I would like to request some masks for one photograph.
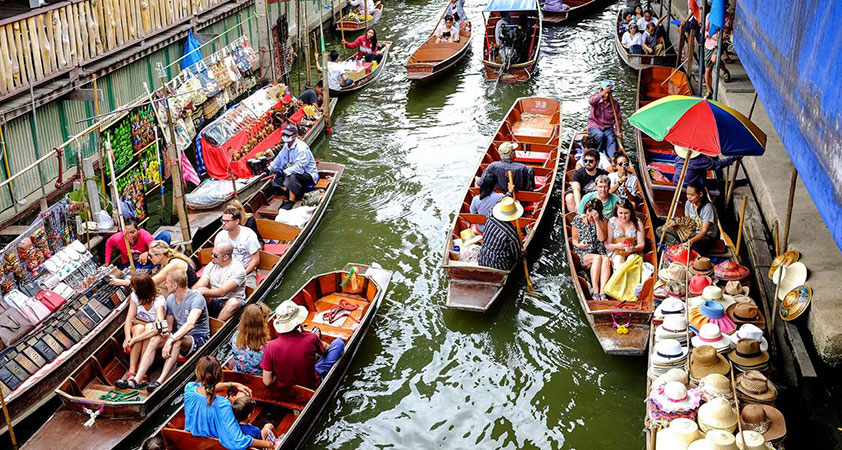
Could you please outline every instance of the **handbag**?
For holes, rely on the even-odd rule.
[[[36,299],[41,302],[44,306],[48,308],[50,312],[53,312],[60,308],[66,301],[66,299],[60,295],[52,291],[41,291],[36,295]]]
[[[26,319],[22,313],[15,308],[6,306],[0,314],[0,340],[7,346],[11,345],[35,327],[34,325]]]
[[[51,315],[51,311],[43,304],[39,301],[33,298],[28,298],[25,302],[22,311],[24,315],[30,318],[33,317],[37,320],[33,324],[38,325],[36,324],[40,323]]]

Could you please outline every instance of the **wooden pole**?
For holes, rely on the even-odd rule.
[[[731,388],[735,406],[739,417],[740,411],[739,401],[736,392],[736,385],[734,371],[733,363],[729,360],[730,372]],[[742,443],[742,448],[746,449],[745,439],[740,419],[737,422],[739,433]]]
[[[330,107],[330,92],[327,74],[328,56],[323,44],[322,52],[323,66],[322,80],[323,94],[323,98],[322,107],[326,130],[330,130],[331,126]]]
[[[339,25],[342,41],[341,52],[343,61],[345,58],[345,53],[346,55],[345,48],[345,43],[346,41],[344,33],[344,26],[343,21],[342,10],[340,6],[340,18]],[[322,38],[324,39],[324,34],[322,34]],[[324,53],[324,48],[323,51]]]
[[[110,144],[111,138],[109,133],[109,139],[105,142],[106,150],[106,158],[109,166],[112,188],[114,199],[114,207],[117,212],[118,221],[120,230],[123,234],[123,238],[132,275],[134,275],[136,270],[132,256],[131,249],[125,229],[125,219],[122,212],[120,195],[117,187],[115,171],[113,160],[114,160],[113,150]],[[106,263],[110,263],[110,261],[106,261]]]
[[[721,29],[717,31],[717,41],[716,58],[713,76],[713,92],[712,97],[714,100],[718,100],[719,86],[720,74],[719,72],[721,63],[722,47],[722,40],[723,30]]]
[[[739,255],[744,223],[745,218],[745,214],[747,203],[747,197],[743,195],[742,199],[742,203],[740,217],[738,232],[737,240],[735,246],[735,250],[737,262],[739,263],[740,259]]]
[[[5,170],[7,178],[11,176],[10,165],[9,167],[7,148],[4,134],[3,130],[5,125],[5,121],[0,127],[0,145],[2,145],[2,153]],[[13,183],[8,184],[12,202],[15,212],[18,213],[18,202],[14,192]]]
[[[305,37],[303,41],[303,44],[305,56],[306,74],[305,78],[307,87],[312,87],[311,72],[311,57],[309,49],[309,38],[308,40],[310,34],[308,17],[307,12],[307,4],[306,0],[302,3],[303,5],[303,14]]]
[[[780,287],[781,281],[785,275],[786,270],[787,266],[783,263],[778,270],[780,272],[778,278],[778,282],[776,283],[776,287],[773,300],[772,298],[773,306],[772,316],[769,320],[769,329],[770,337],[774,339],[775,337],[774,331],[777,320],[778,312],[778,305],[779,301],[778,298],[780,294]],[[773,283],[774,281],[774,272],[773,274]]]
[[[788,249],[788,242],[790,230],[794,197],[798,175],[797,169],[793,167],[789,192],[787,211],[784,227],[784,234],[780,250],[784,254]]]
[[[267,0],[255,0],[254,5],[257,16],[257,41],[256,45],[260,63],[259,68],[259,78],[265,79],[272,75],[273,81],[277,79],[274,67],[272,51],[272,44],[271,27],[269,17],[269,6]],[[258,16],[263,15],[262,19]]]
[[[612,91],[609,95],[609,101],[610,101],[616,129],[616,135],[618,142],[625,153],[625,148],[622,134],[619,119],[618,121],[618,116],[614,102],[613,93],[613,86]]]
[[[752,103],[748,116],[749,121],[752,117],[753,113],[755,109],[756,104],[758,97],[756,90],[755,93],[753,97]]]
[[[781,252],[780,253],[779,236],[779,224],[778,220],[775,220],[774,225],[774,244],[775,256],[777,257]]]
[[[523,253],[523,265],[527,288],[528,291],[533,291],[534,289],[530,279],[526,255],[527,254]],[[519,219],[515,219],[515,224],[519,240],[519,244],[522,248],[523,244],[523,237],[521,229],[519,222]],[[513,179],[511,171],[508,172],[509,183],[513,185]],[[516,193],[512,192],[512,197],[516,202],[515,194]]]
[[[90,239],[90,235],[88,223],[91,217],[91,212],[92,210],[89,202],[87,184],[82,167],[82,156],[81,145],[76,141],[77,171],[77,175],[79,179],[82,190],[82,197],[85,213],[85,231],[87,248],[91,250]]]
[[[2,390],[0,390],[0,406],[2,406],[4,417],[12,445],[13,450],[18,450],[18,444],[14,433],[12,421],[3,395]]]
[[[107,198],[107,194],[105,176],[105,164],[101,140],[101,130],[100,128],[101,120],[97,120],[96,130],[95,133],[97,149],[99,161],[102,195]],[[97,78],[95,74],[92,83],[94,94],[94,116],[98,117],[100,113],[98,95],[99,92],[97,86]]]
[[[737,176],[741,163],[741,158],[736,161],[733,169],[730,174],[730,180],[726,184],[726,190],[725,207],[727,208],[733,196]]]

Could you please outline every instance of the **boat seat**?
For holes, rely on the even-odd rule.
[[[515,161],[523,163],[532,163],[539,164],[543,165],[549,160],[550,154],[546,152],[526,151],[516,151]]]
[[[285,243],[268,243],[264,245],[263,250],[264,251],[270,254],[278,256],[282,256],[291,248],[291,244]]]
[[[548,176],[537,176],[536,174],[535,179],[535,185],[536,189],[542,189],[547,183]]]
[[[188,358],[181,354],[178,355],[177,361],[178,363],[182,363],[186,362]],[[129,355],[131,352],[131,347],[128,347],[123,349],[123,353]],[[160,351],[156,353],[156,359],[160,359],[163,360],[163,358],[161,355]]]

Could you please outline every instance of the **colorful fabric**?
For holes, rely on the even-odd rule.
[[[223,447],[230,450],[249,449],[252,445],[254,438],[244,435],[233,413],[232,405],[227,398],[217,395],[212,404],[208,407],[206,396],[201,394],[196,390],[201,386],[198,382],[188,382],[184,389],[184,412],[185,422],[184,429],[195,436],[218,438]]]
[[[259,350],[254,350],[247,348],[239,348],[236,344],[236,339],[239,333],[235,331],[230,340],[231,354],[235,371],[258,376],[262,375],[262,369],[260,366],[264,352],[264,346]]]
[[[197,172],[192,165],[186,156],[182,151],[181,153],[180,160],[183,180],[183,184],[186,186],[188,181],[196,185],[200,185],[200,179]]]
[[[641,282],[642,270],[642,257],[638,254],[634,254],[629,256],[626,261],[611,275],[602,291],[612,298],[623,301],[637,301],[637,296],[635,290],[637,286]]]

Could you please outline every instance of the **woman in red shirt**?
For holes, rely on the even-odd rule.
[[[364,34],[351,43],[343,41],[344,46],[349,49],[358,48],[357,59],[361,59],[366,62],[377,61],[379,64],[382,58],[382,54],[376,52],[379,48],[376,32],[373,28],[368,28]]]

